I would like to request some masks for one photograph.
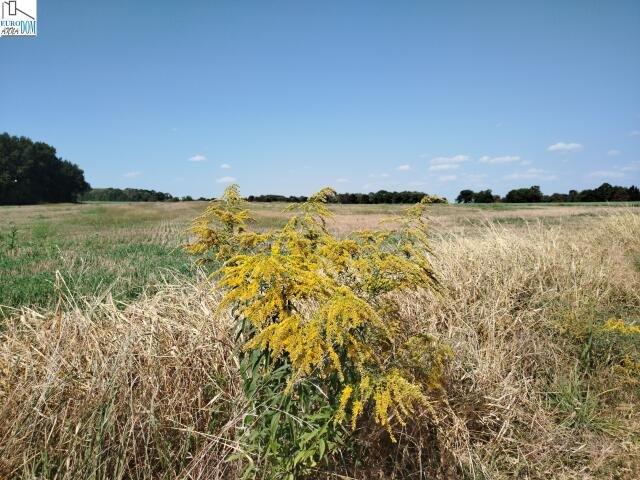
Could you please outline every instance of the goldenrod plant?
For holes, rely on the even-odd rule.
[[[438,390],[449,349],[428,336],[412,332],[400,316],[400,292],[438,289],[438,282],[428,255],[430,251],[424,214],[432,198],[426,197],[382,230],[357,232],[342,238],[332,235],[326,226],[332,214],[326,204],[336,192],[325,187],[304,203],[287,208],[294,214],[283,228],[265,232],[247,231],[249,216],[237,185],[232,185],[196,219],[190,229],[195,238],[186,248],[203,259],[221,262],[212,275],[224,295],[220,308],[230,308],[238,324],[242,375],[245,383],[245,392],[257,413],[246,421],[249,451],[269,471],[272,478],[293,478],[311,471],[320,459],[337,448],[364,414],[386,429],[393,440],[394,425],[402,426],[416,408],[430,409],[428,392]],[[245,472],[247,476],[253,475],[255,463],[249,463]]]
[[[596,372],[600,368],[613,368],[618,371],[628,370],[636,373],[640,372],[640,326],[635,322],[625,321],[619,318],[611,317],[605,320],[593,318],[594,314],[587,313],[577,316],[575,312],[569,312],[562,317],[556,328],[576,344],[579,350],[581,367],[584,373]]]

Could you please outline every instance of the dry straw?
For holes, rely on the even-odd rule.
[[[455,353],[446,374],[443,394],[434,404],[437,423],[425,412],[415,414],[398,436],[398,443],[367,451],[367,445],[380,445],[379,439],[363,437],[360,462],[337,462],[316,473],[313,478],[415,478],[532,479],[639,478],[640,439],[637,378],[621,371],[611,350],[600,358],[595,349],[585,361],[583,325],[604,325],[611,317],[633,326],[640,320],[640,215],[632,209],[550,227],[533,220],[523,225],[478,225],[466,236],[444,235],[434,240],[435,266],[444,289],[441,299],[429,293],[405,293],[401,315],[416,328],[449,344]],[[168,280],[158,293],[143,297],[128,306],[116,305],[108,298],[97,301],[66,296],[60,284],[61,301],[55,313],[24,309],[8,317],[0,333],[0,478],[113,479],[224,479],[238,478],[234,463],[225,460],[233,453],[243,453],[234,430],[248,412],[240,391],[228,314],[215,314],[219,302],[204,277],[192,284]]]

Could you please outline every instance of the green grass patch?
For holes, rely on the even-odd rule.
[[[527,222],[527,220],[521,217],[497,217],[492,220],[494,224],[503,225],[524,225],[529,222]]]
[[[56,223],[36,217],[26,224],[0,229],[0,317],[9,310],[1,307],[17,307],[24,306],[49,308],[55,305],[61,293],[70,293],[76,296],[101,296],[108,292],[117,300],[133,300],[145,289],[151,288],[167,275],[193,275],[195,271],[192,259],[177,245],[179,235],[173,235],[173,230],[182,231],[176,228],[163,235],[164,229],[152,235],[153,226],[147,230],[130,228],[136,223],[126,217],[118,221],[112,213],[100,206],[93,206],[74,219],[62,218]],[[104,221],[105,217],[113,221]]]

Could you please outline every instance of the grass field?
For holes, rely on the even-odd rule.
[[[229,313],[217,310],[219,295],[180,247],[190,220],[204,209],[204,202],[152,204],[100,204],[0,207],[0,303],[3,315],[0,342],[0,478],[238,479],[234,463],[226,460],[230,454],[244,451],[235,439],[235,429],[246,412],[233,353],[233,334]],[[398,443],[367,450],[369,439],[363,439],[362,459],[350,463],[346,458],[320,467],[313,478],[618,479],[640,478],[640,337],[631,326],[640,324],[640,208],[636,205],[499,205],[481,206],[434,205],[429,212],[435,267],[444,290],[441,298],[418,292],[406,294],[404,318],[451,347],[453,354],[442,390],[429,398],[436,416],[420,411],[398,437]],[[342,235],[359,228],[372,228],[404,207],[393,205],[336,205],[330,229]],[[255,204],[256,229],[270,229],[286,220],[280,204]]]
[[[48,205],[20,207],[0,207],[0,316],[7,315],[7,308],[24,306],[51,307],[58,301],[61,291],[91,298],[111,294],[115,300],[131,300],[160,282],[164,276],[181,276],[193,279],[194,271],[192,262],[179,246],[186,240],[185,230],[191,219],[204,208],[205,202],[184,202],[180,203],[103,203]],[[433,206],[432,223],[437,234],[473,234],[474,227],[487,224],[524,226],[540,222],[546,225],[573,224],[582,222],[587,217],[597,217],[614,212],[622,206],[582,204],[542,205],[537,204],[481,204],[470,206]],[[375,227],[388,216],[398,213],[403,207],[399,205],[335,205],[336,217],[333,229],[343,234],[355,229]],[[254,204],[256,227],[263,229],[282,225],[286,216],[282,212],[286,204]]]

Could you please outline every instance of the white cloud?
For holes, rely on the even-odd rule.
[[[141,172],[137,171],[131,171],[133,172],[128,172],[124,174],[123,173],[123,177],[128,178],[134,178],[139,176],[140,174],[141,176]]]
[[[629,135],[633,137],[635,137],[640,136],[640,131],[638,130],[635,130],[631,131]]]
[[[484,179],[488,177],[488,175],[486,174],[467,174],[463,176],[465,177],[464,178],[471,181],[475,181]]]
[[[410,165],[406,164],[402,165],[400,165],[396,167],[396,170],[401,171],[407,171],[411,170],[411,169]]]
[[[448,170],[457,169],[461,166],[458,164],[439,164],[437,165],[431,165],[428,170],[431,171],[441,171]]]
[[[629,164],[621,168],[620,170],[625,172],[630,171],[639,171],[640,169],[640,161],[634,161]]]
[[[232,183],[236,181],[236,178],[229,176],[226,176],[219,178],[215,181],[218,183]]]
[[[574,152],[582,150],[584,147],[582,144],[573,142],[567,143],[563,142],[559,142],[549,146],[547,150],[554,152]]]
[[[188,159],[189,161],[194,162],[202,162],[207,160],[208,159],[204,156],[199,154],[196,154]]]
[[[438,178],[439,181],[444,182],[453,181],[457,179],[459,177],[456,175],[445,175],[443,176],[438,177]]]
[[[407,183],[407,186],[413,187],[416,186],[422,186],[427,185],[427,182],[423,181],[412,181]]]
[[[390,175],[387,173],[382,173],[380,174],[370,174],[369,177],[374,178],[388,178]]]
[[[612,149],[607,152],[607,156],[619,156],[621,153],[621,151],[616,149]]]
[[[612,178],[623,178],[627,177],[627,172],[633,172],[640,171],[640,161],[633,161],[622,167],[615,166],[610,170],[599,170],[591,172],[587,175],[590,177]]]
[[[380,181],[370,182],[364,184],[361,188],[364,190],[369,189],[381,189],[398,188],[402,185],[393,181],[385,180]]]
[[[226,163],[224,163],[220,165],[220,168],[223,169],[230,169],[231,167],[232,166]]]
[[[512,155],[510,156],[498,156],[496,157],[484,156],[479,159],[480,163],[497,164],[503,164],[519,162],[521,157]]]
[[[459,154],[451,157],[436,157],[430,160],[431,165],[451,164],[455,164],[460,163],[471,160],[471,156]]]
[[[340,178],[336,179],[336,182],[339,183],[349,183],[350,181],[349,179],[345,178]]]
[[[595,177],[614,178],[620,178],[625,176],[625,174],[619,171],[607,171],[599,170],[601,171],[596,171],[592,172],[587,176],[591,177]]]
[[[545,170],[533,168],[530,168],[525,171],[521,172],[517,172],[504,176],[503,178],[508,180],[527,179],[531,179],[552,180],[557,179],[557,176]]]

